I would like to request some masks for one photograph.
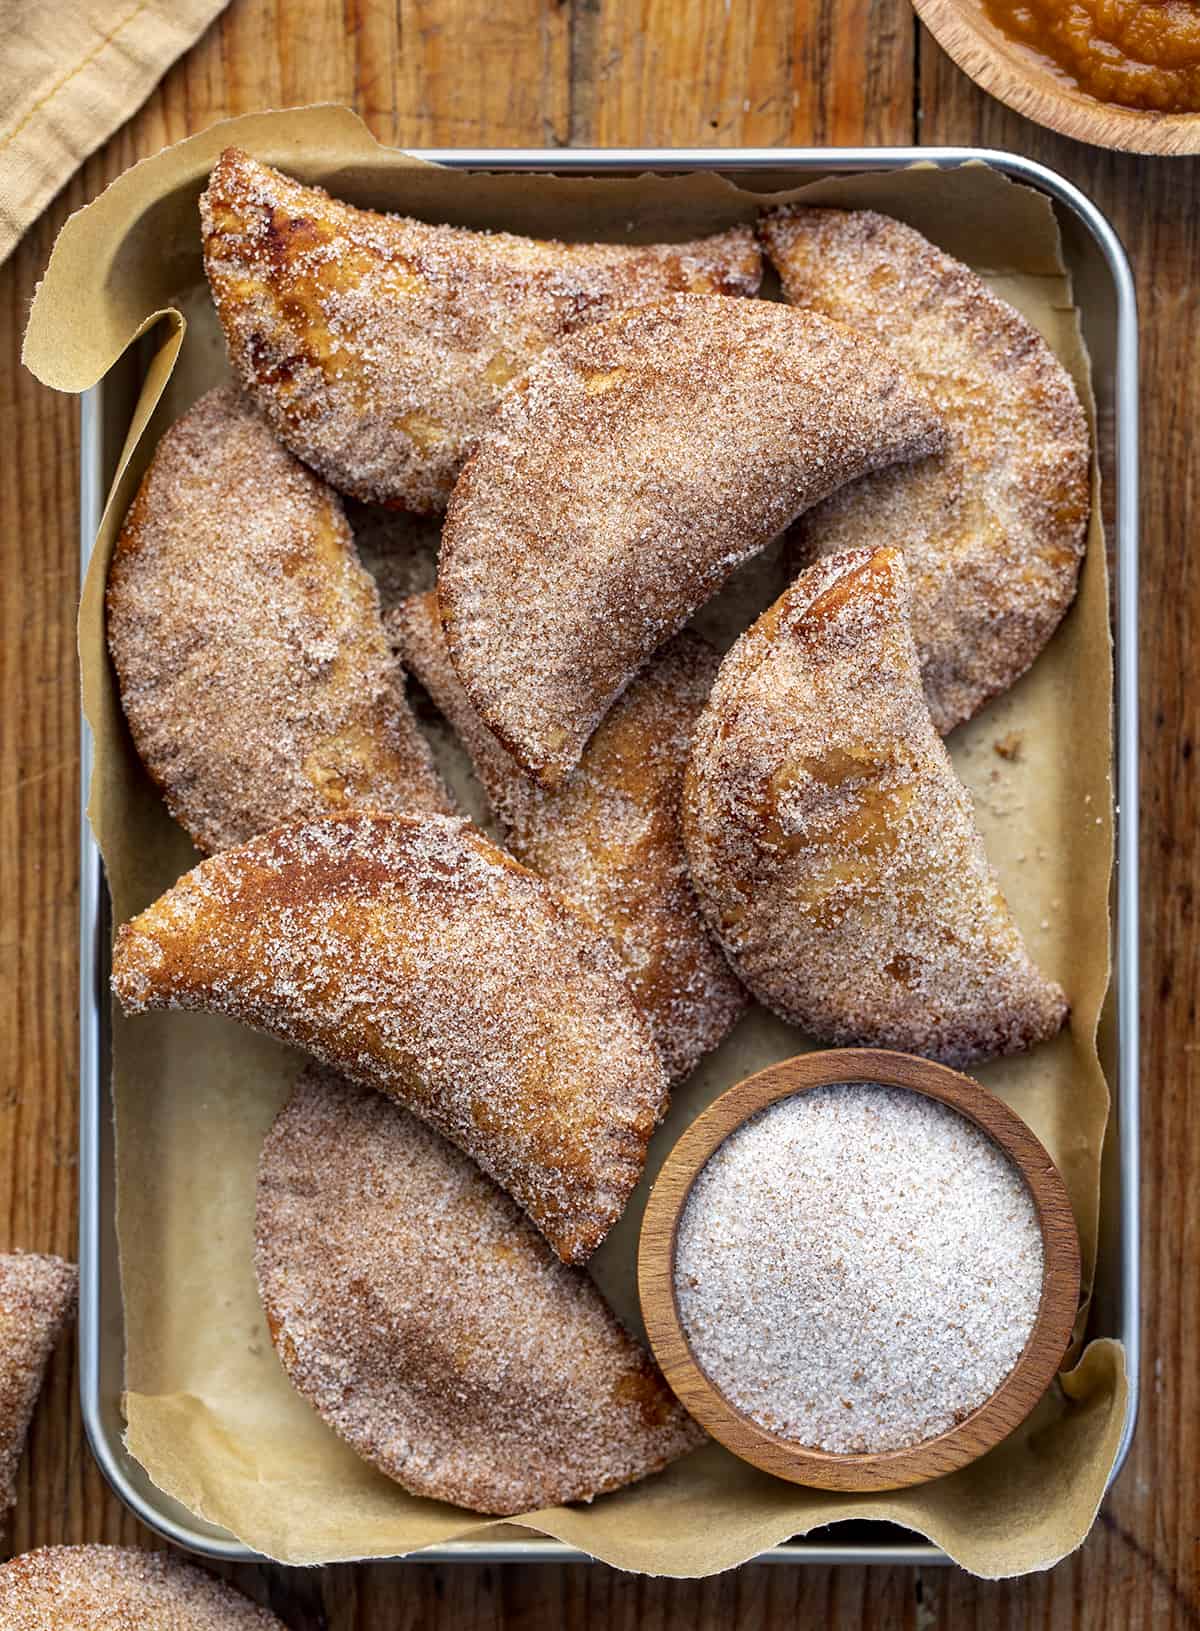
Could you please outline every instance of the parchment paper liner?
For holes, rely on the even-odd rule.
[[[398,1554],[487,1531],[491,1524],[459,1509],[411,1497],[359,1461],[289,1387],[270,1347],[255,1289],[250,1255],[254,1175],[259,1141],[289,1089],[297,1058],[278,1045],[208,1015],[156,1014],[130,1021],[113,1019],[119,1237],[126,1322],[127,1444],[159,1487],[267,1555],[296,1564]],[[218,334],[202,289],[195,201],[216,153],[232,142],[355,201],[457,223],[582,238],[683,238],[754,217],[763,195],[709,175],[598,179],[474,175],[435,169],[379,146],[348,109],[316,107],[229,120],[136,166],[63,227],[32,310],[23,357],[44,383],[77,392],[98,380],[136,337],[153,331],[151,355],[81,601],[79,635],[84,707],[96,738],[89,813],[104,856],[118,923],[148,903],[196,859],[141,770],[123,724],[104,641],[103,584],[115,534],[161,429],[225,369]],[[1021,683],[950,741],[957,767],[974,792],[987,846],[1037,959],[1064,984],[1073,1003],[1070,1029],[1051,1045],[977,1073],[1030,1121],[1064,1172],[1079,1223],[1088,1285],[1095,1263],[1101,1146],[1110,1100],[1095,1041],[1109,974],[1108,890],[1112,856],[1111,663],[1104,542],[1096,504],[1079,599],[1048,649]],[[889,1518],[934,1540],[973,1573],[996,1578],[1050,1566],[1081,1543],[1094,1518],[1119,1441],[1127,1388],[1121,1346],[1096,1340],[1020,1431],[975,1465],[938,1482],[885,1497],[812,1492],[769,1478],[712,1444],[655,1478],[590,1505],[531,1513],[516,1521],[626,1569],[681,1576],[711,1575],[787,1537],[842,1518]],[[905,219],[979,270],[1042,329],[1091,403],[1087,364],[1049,202],[981,166],[827,179],[778,196],[884,210]],[[680,1094],[652,1153],[651,1175],[687,1119],[736,1078],[805,1046],[796,1033],[757,1010]],[[593,1266],[622,1317],[638,1325],[632,1266],[645,1186]],[[702,620],[729,638],[781,587],[771,556]],[[993,744],[1019,737],[1018,757],[1001,758]]]

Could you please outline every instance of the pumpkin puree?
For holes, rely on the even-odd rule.
[[[1200,0],[983,0],[987,14],[1004,32],[1045,57],[1083,91],[1103,102],[1166,113],[1200,112]]]

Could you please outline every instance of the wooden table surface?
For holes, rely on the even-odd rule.
[[[1190,527],[1200,526],[1200,160],[1151,160],[1096,151],[1046,133],[977,92],[915,23],[905,0],[330,0],[238,0],[166,77],[145,107],[92,158],[0,269],[0,551],[0,966],[7,1062],[0,1099],[0,1166],[6,1198],[0,1244],[74,1255],[76,1194],[78,709],[73,639],[77,580],[77,403],[39,387],[17,364],[19,341],[32,291],[63,218],[134,161],[232,112],[326,99],[353,103],[382,141],[417,146],[973,144],[1012,149],[1057,167],[1090,194],[1114,221],[1135,263],[1143,329],[1142,706],[1145,1383],[1140,1427],[1131,1458],[1083,1550],[1049,1573],[1009,1583],[979,1583],[954,1569],[747,1568],[704,1583],[651,1582],[596,1566],[348,1566],[307,1573],[248,1567],[228,1572],[299,1631],[572,1626],[596,1628],[781,1626],[1134,1628],[1200,1626],[1200,1390],[1195,1348],[1200,1338],[1200,1044],[1194,1025],[1199,973],[1195,919],[1198,800],[1191,754],[1200,728],[1200,670],[1189,670],[1191,628],[1200,620],[1200,568]],[[10,1538],[13,1551],[53,1542],[150,1540],[108,1491],[83,1442],[70,1344],[55,1357],[32,1431]]]

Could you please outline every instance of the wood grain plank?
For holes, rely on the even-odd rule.
[[[845,145],[913,140],[913,17],[907,0],[812,0],[794,5],[762,0],[585,0],[575,6],[571,138],[575,145]]]
[[[408,146],[556,146],[566,141],[567,115],[568,15],[551,0],[458,0],[450,7],[441,0],[403,0],[399,21],[400,52],[395,80],[393,126],[387,138]],[[363,110],[369,117],[376,111],[367,105]]]

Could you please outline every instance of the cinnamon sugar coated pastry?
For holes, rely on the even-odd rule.
[[[386,623],[406,667],[420,681],[464,744],[514,856],[560,890],[616,948],[635,1002],[650,1028],[671,1079],[682,1080],[724,1037],[746,1007],[746,996],[703,920],[688,876],[679,827],[679,804],[691,733],[719,667],[715,652],[699,638],[686,632],[664,647],[616,703],[589,742],[579,765],[553,793],[528,779],[471,708],[449,660],[434,593],[404,600]]]
[[[24,1252],[0,1255],[0,1520],[16,1499],[15,1480],[37,1397],[40,1391],[47,1361],[76,1308],[78,1277],[76,1266],[57,1257]]]
[[[1063,991],[1036,968],[1011,916],[976,827],[970,796],[955,774],[925,702],[909,619],[910,594],[902,553],[885,548],[827,558],[805,572],[728,653],[696,733],[684,791],[684,837],[698,896],[744,984],[784,1018],[825,1043],[891,1046],[958,1064],[1025,1049],[1056,1034],[1068,1013]]]
[[[258,1281],[272,1337],[288,1378],[323,1418],[358,1453],[411,1492],[491,1514],[510,1514],[591,1498],[657,1471],[704,1439],[670,1392],[644,1349],[624,1331],[585,1272],[563,1266],[509,1198],[465,1156],[398,1106],[319,1067],[308,1068],[266,1139],[259,1164],[256,1245]]]
[[[795,551],[799,562],[885,541],[903,550],[912,584],[913,624],[925,691],[936,726],[943,734],[1008,687],[1029,667],[1054,632],[1075,595],[1090,509],[1088,425],[1071,378],[1039,332],[970,270],[899,221],[872,212],[787,207],[764,216],[760,229],[789,301],[867,332],[892,346],[898,361],[922,383],[944,416],[949,438],[944,452],[921,463],[872,474],[805,515],[796,528]]]
[[[643,1169],[647,1143],[667,1104],[666,1083],[657,1050],[632,1004],[615,954],[555,892],[460,819],[362,815],[286,826],[200,864],[116,936],[112,984],[127,1014],[154,1008],[202,1008],[234,1018],[296,1044],[354,1079],[394,1096],[465,1150],[519,1202],[565,1261],[585,1261],[619,1216]]]
[[[128,515],[110,565],[107,593],[108,637],[125,713],[139,754],[175,817],[202,850],[217,851],[285,822],[357,805],[397,811],[449,811],[451,804],[404,698],[402,673],[387,645],[374,584],[360,565],[339,498],[281,447],[263,420],[233,387],[221,387],[201,398],[162,438]]]
[[[743,227],[679,245],[569,244],[436,224],[357,209],[230,148],[223,153],[200,200],[205,266],[235,371],[287,446],[336,487],[355,496],[428,513],[444,510],[457,474],[507,385],[547,343],[582,323],[681,289],[752,296],[760,286],[761,262],[752,231]]]
[[[53,1546],[23,1554],[0,1567],[0,1623],[6,1631],[286,1631],[282,1621],[226,1584],[167,1553],[103,1545]]]
[[[882,348],[842,326],[768,302],[680,295],[580,331],[542,354],[502,403],[455,489],[443,536],[437,587],[451,658],[473,706],[521,765],[546,786],[555,786],[577,764],[590,734],[637,670],[733,573],[807,507],[868,470],[937,451],[945,438],[937,411]]]

